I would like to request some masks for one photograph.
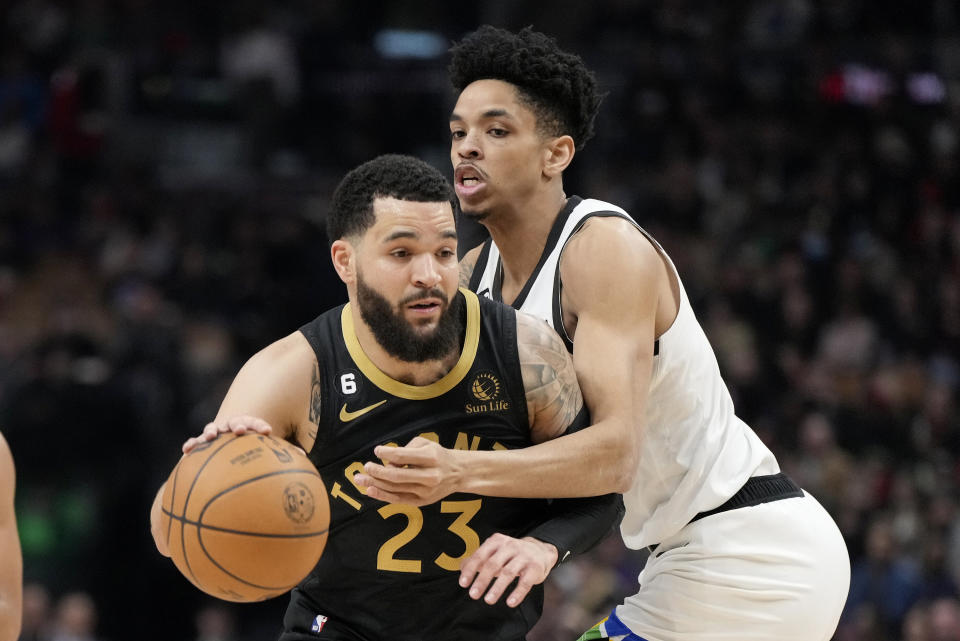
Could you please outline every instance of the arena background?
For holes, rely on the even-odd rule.
[[[332,188],[347,169],[382,152],[415,153],[449,173],[447,120],[453,97],[445,76],[447,46],[480,23],[542,29],[585,58],[606,92],[595,137],[576,158],[565,180],[567,192],[619,202],[670,252],[714,347],[740,413],[776,452],[784,468],[824,503],[844,531],[854,563],[852,594],[837,640],[960,640],[960,535],[957,398],[960,330],[960,11],[953,1],[781,0],[684,1],[416,2],[61,0],[7,0],[0,12],[0,422],[18,464],[17,508],[28,588],[24,639],[84,640],[249,641],[275,638],[286,598],[244,606],[215,602],[193,589],[151,545],[147,516],[153,493],[178,458],[179,444],[212,417],[232,375],[250,354],[346,298],[331,269],[322,225]],[[545,616],[530,641],[573,639],[631,591],[643,559],[612,536],[593,553],[564,565],[550,578]]]

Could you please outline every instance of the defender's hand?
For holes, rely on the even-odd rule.
[[[385,502],[409,504],[419,506],[431,504],[456,491],[462,473],[455,460],[454,452],[422,437],[414,437],[406,447],[379,446],[373,451],[384,463],[366,462],[363,473],[355,475],[354,480],[361,486],[365,487],[368,496]]]
[[[182,445],[182,451],[186,454],[199,444],[213,440],[221,433],[232,432],[239,435],[249,433],[269,434],[273,431],[271,425],[261,418],[247,415],[238,415],[219,423],[212,422],[207,424],[199,436],[190,438]]]
[[[498,533],[488,538],[461,566],[460,586],[469,588],[470,597],[476,600],[483,596],[486,603],[491,605],[497,602],[515,578],[518,584],[505,601],[509,607],[515,607],[521,603],[533,586],[542,583],[557,562],[558,550],[552,545],[531,537],[517,539]]]

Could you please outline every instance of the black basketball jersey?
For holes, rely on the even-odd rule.
[[[460,359],[446,376],[427,386],[410,386],[385,376],[364,354],[355,333],[349,304],[325,313],[301,329],[317,355],[321,381],[321,413],[316,443],[308,455],[320,472],[329,493],[331,524],[325,551],[316,568],[294,592],[286,615],[283,641],[307,638],[374,641],[517,640],[537,621],[542,609],[542,591],[538,585],[518,608],[510,609],[501,602],[493,606],[472,599],[458,583],[460,562],[496,531],[519,537],[544,520],[546,501],[455,494],[427,507],[387,504],[368,498],[352,480],[365,461],[374,460],[373,447],[384,444],[405,444],[418,435],[437,441],[445,447],[478,450],[515,448],[531,445],[528,418],[517,350],[515,313],[508,308],[461,289],[465,302],[465,339]]]

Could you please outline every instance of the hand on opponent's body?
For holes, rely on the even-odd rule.
[[[354,478],[358,485],[365,487],[368,496],[385,502],[400,503],[422,506],[433,503],[457,491],[457,481],[462,475],[456,461],[455,451],[443,447],[433,441],[420,437],[415,437],[404,447],[378,446],[373,452],[384,463],[366,462],[363,473],[357,474]]]

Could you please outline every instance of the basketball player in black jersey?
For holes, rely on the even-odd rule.
[[[445,446],[470,450],[516,449],[553,438],[587,423],[571,361],[558,337],[543,323],[458,288],[457,240],[453,214],[456,201],[451,187],[439,172],[413,157],[382,156],[348,173],[334,194],[328,229],[334,266],[347,287],[350,303],[329,311],[252,357],[237,375],[214,421],[184,445],[184,452],[224,431],[272,433],[302,446],[321,473],[330,495],[331,529],[322,559],[294,592],[284,619],[283,641],[314,639],[380,641],[478,639],[520,640],[539,618],[543,603],[540,585],[561,555],[592,547],[618,520],[621,503],[616,495],[584,500],[499,499],[459,493],[430,506],[386,505],[367,497],[353,478],[378,445],[403,445],[418,436]],[[475,553],[502,558],[504,577],[518,580],[506,599],[476,599],[459,584],[461,564]],[[159,549],[165,553],[163,538],[153,531]]]

